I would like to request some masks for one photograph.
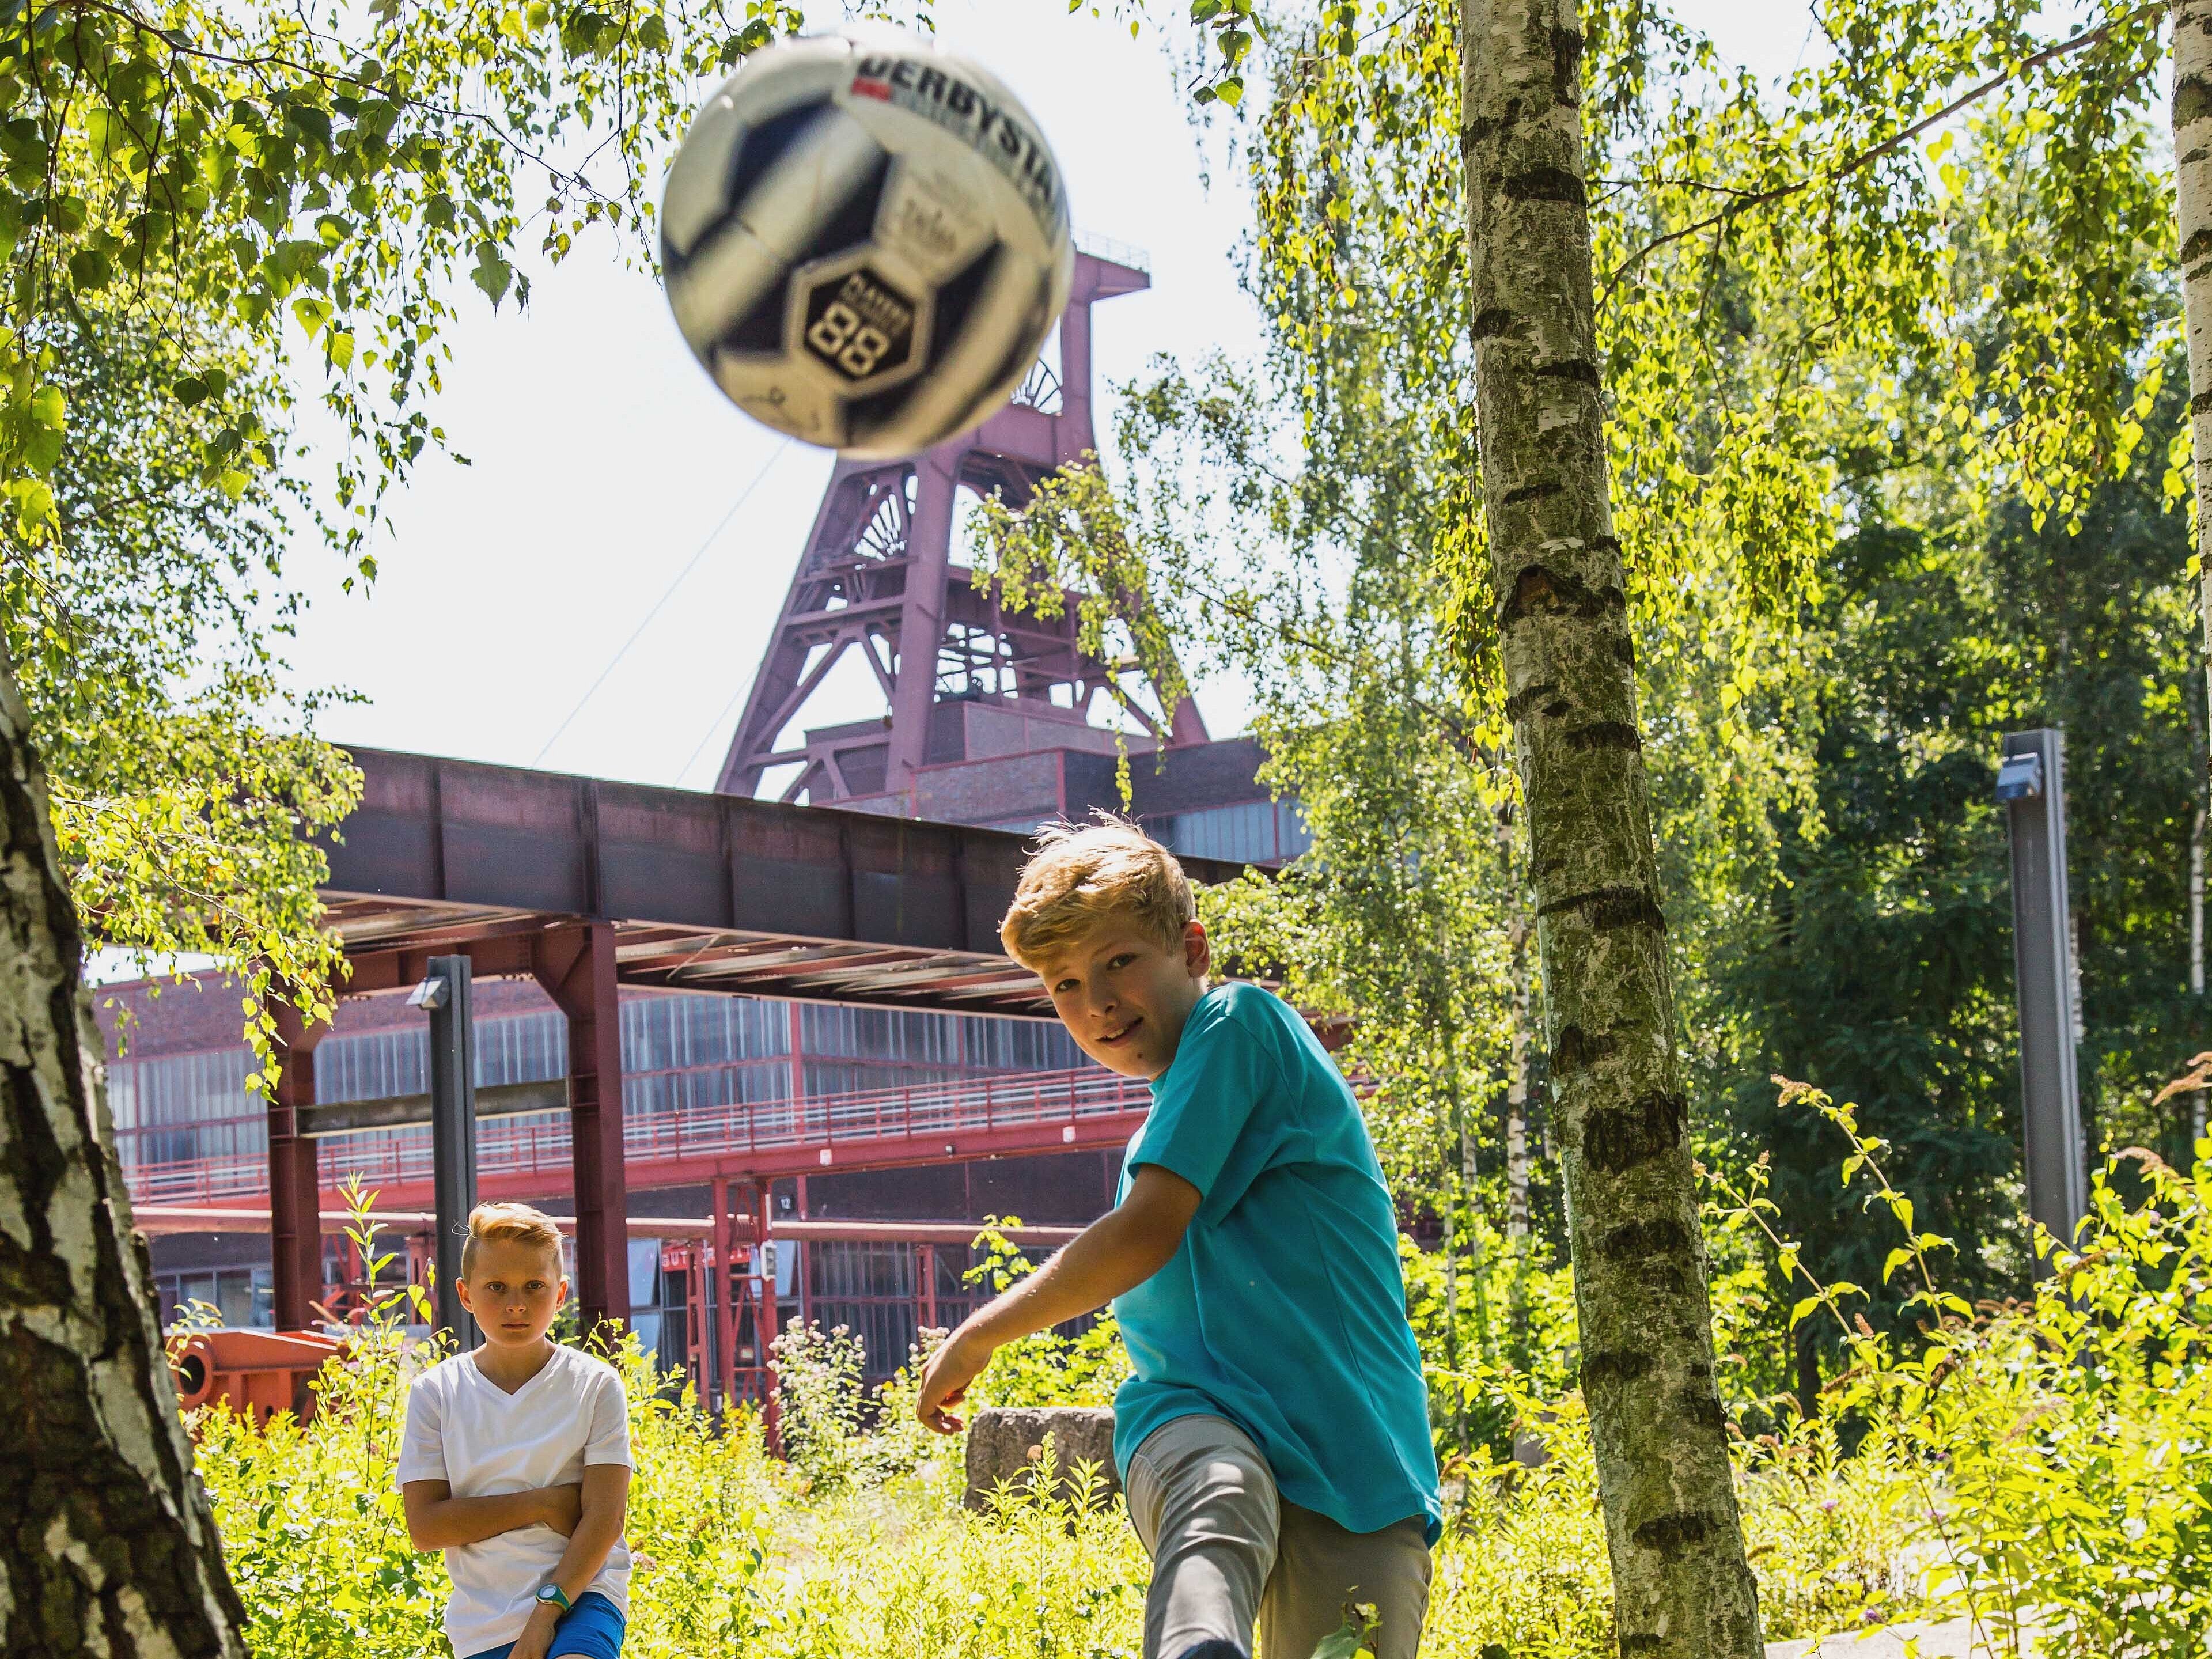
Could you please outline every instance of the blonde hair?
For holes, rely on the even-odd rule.
[[[551,1253],[557,1273],[561,1265],[561,1234],[554,1220],[533,1206],[512,1201],[481,1204],[470,1213],[467,1240],[462,1252],[461,1277],[471,1277],[479,1244],[495,1242],[521,1243]]]
[[[1109,919],[1131,922],[1170,951],[1180,948],[1188,925],[1196,919],[1195,904],[1187,874],[1172,854],[1133,823],[1101,811],[1091,824],[1061,823],[1047,826],[1038,835],[1039,848],[1023,868],[1014,898],[1000,927],[1000,937],[1010,956],[1035,969],[1042,958],[1074,941]]]

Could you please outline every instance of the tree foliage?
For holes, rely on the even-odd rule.
[[[1652,5],[1591,7],[1582,54],[1613,503],[1625,550],[1665,891],[1710,1155],[1734,1163],[1767,1150],[1790,1223],[1823,1273],[1869,1283],[1861,1218],[1832,1191],[1840,1152],[1771,1105],[1768,1070],[1835,1079],[1897,1142],[1899,1177],[1963,1245],[1962,1283],[1978,1294],[2024,1285],[2003,842],[1988,781],[2000,732],[2046,721],[2069,729],[2092,1121],[2112,1140],[2157,1130],[2137,1104],[2197,1038],[2180,971],[2190,807],[2182,465],[2171,188],[2153,102],[2163,49],[2156,8],[2110,6],[2052,34],[2033,8],[1869,3],[1820,6],[1815,64],[1764,87]],[[1507,947],[1522,893],[1470,425],[1459,130],[1457,8],[1348,6],[1311,14],[1201,5],[1260,211],[1245,279],[1267,325],[1259,362],[1160,364],[1129,392],[1119,434],[1119,484],[1056,483],[1024,514],[985,516],[978,568],[1092,587],[1104,638],[1117,592],[1141,591],[1255,687],[1273,784],[1301,799],[1316,841],[1266,902],[1235,889],[1212,903],[1234,948],[1359,1023],[1348,1061],[1382,1079],[1374,1115],[1397,1173],[1439,1194],[1461,1180],[1449,1133],[1456,1101],[1482,1103],[1474,1119],[1493,1207],[1510,997]]]
[[[95,938],[142,953],[210,952],[244,969],[255,1002],[276,981],[315,1013],[340,963],[313,896],[324,864],[307,837],[340,821],[358,789],[351,767],[313,732],[325,693],[294,689],[281,653],[304,587],[288,556],[298,529],[316,526],[341,567],[313,580],[348,586],[373,579],[378,505],[444,437],[431,413],[459,306],[526,301],[525,248],[557,263],[595,225],[635,237],[647,227],[648,154],[673,137],[696,81],[798,23],[780,0],[493,5],[384,0],[365,8],[20,0],[0,30],[0,617],[50,766],[63,853]],[[302,415],[337,437],[327,457],[308,454]]]

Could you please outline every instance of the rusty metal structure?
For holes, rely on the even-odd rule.
[[[712,794],[362,749],[363,799],[329,847],[328,912],[350,964],[337,1039],[283,1010],[278,1084],[248,1111],[207,1109],[244,1089],[236,1037],[161,1041],[178,1006],[140,1008],[157,1055],[112,1071],[126,1174],[170,1248],[197,1238],[211,1273],[267,1261],[267,1302],[239,1311],[280,1328],[305,1328],[359,1273],[330,1224],[349,1178],[375,1189],[379,1208],[412,1213],[432,1199],[429,1103],[420,1080],[346,1081],[359,1043],[422,1041],[398,1001],[437,957],[465,957],[483,1019],[509,1033],[558,1018],[557,1054],[474,1078],[479,1194],[573,1205],[574,1281],[584,1323],[630,1318],[647,1272],[676,1338],[661,1345],[718,1398],[763,1389],[780,1307],[864,1328],[876,1365],[902,1361],[916,1322],[965,1310],[966,1243],[980,1214],[1028,1207],[1041,1189],[1020,1171],[1055,1170],[1053,1220],[1085,1221],[1111,1203],[1113,1158],[1142,1118],[1149,1091],[1088,1065],[1060,1033],[1035,978],[1004,955],[996,933],[1035,827],[1121,800],[1115,751],[1132,754],[1133,812],[1205,882],[1293,858],[1305,845],[1297,811],[1255,781],[1265,757],[1249,738],[1212,741],[1196,707],[1080,648],[1071,602],[1054,620],[1010,614],[951,557],[961,491],[1023,503],[1047,475],[1093,451],[1092,307],[1150,286],[1140,253],[1085,244],[1054,361],[1041,362],[1014,402],[974,433],[905,461],[836,465]],[[738,1007],[770,1036],[742,1055],[665,1054],[656,1010]],[[860,653],[884,699],[882,717],[789,733],[835,667]],[[161,1066],[191,1071],[190,1127],[158,1098]],[[830,1011],[901,1027],[897,1041],[815,1030]],[[1142,729],[1117,735],[1092,719],[1102,701],[1140,715]],[[770,1246],[781,1237],[806,1255],[798,1277]],[[629,1216],[635,1197],[659,1220],[641,1236]],[[926,1062],[885,1057],[907,1041],[929,1051]]]
[[[1122,682],[1138,678],[1081,648],[1074,602],[1051,619],[1011,613],[951,556],[957,498],[962,488],[1021,507],[1045,477],[1096,453],[1091,378],[1091,307],[1149,287],[1149,275],[1133,250],[1079,250],[1071,300],[1059,325],[1060,372],[1040,362],[1012,404],[975,430],[915,457],[886,463],[841,460],[835,469],[716,783],[720,792],[751,797],[772,771],[795,767],[780,797],[817,805],[906,796],[929,765],[1049,747],[1111,748],[1109,735],[1090,723],[1093,702],[1104,695],[1140,708]],[[794,745],[783,736],[836,665],[854,651],[864,657],[890,705],[884,719],[811,730]],[[1152,704],[1139,747],[1183,747],[1209,741],[1204,721],[1187,694],[1168,706],[1147,684]]]
[[[436,955],[467,957],[476,978],[525,978],[538,985],[567,1019],[566,1176],[576,1205],[576,1290],[584,1323],[628,1317],[626,1199],[633,1183],[623,1114],[619,996],[622,985],[1038,1016],[1043,999],[1033,976],[1004,955],[996,936],[1024,848],[1013,835],[359,750],[362,803],[329,850],[329,921],[346,943],[354,995],[412,988]],[[802,1167],[894,1167],[929,1159],[1072,1145],[1130,1109],[1118,1095],[1086,1115],[1080,1087],[1052,1085],[1016,1111],[994,1103],[926,1102],[918,1129],[911,1103],[872,1103],[866,1120],[819,1115],[764,1134],[754,1113],[708,1123],[645,1126],[665,1182],[737,1180],[746,1194],[739,1212],[758,1210],[764,1182],[790,1167],[794,1145]],[[306,1116],[316,1105],[312,1055],[324,1032],[289,1018],[282,1079],[267,1102],[266,1141],[277,1326],[304,1327],[320,1288],[322,1171]],[[1234,867],[1200,864],[1198,879],[1227,879]],[[482,1161],[486,1194],[501,1190],[489,1158]]]

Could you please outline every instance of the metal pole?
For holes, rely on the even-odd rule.
[[[2063,733],[2054,727],[2005,735],[1996,795],[2006,808],[2010,837],[2016,983],[2020,1019],[2024,1158],[2030,1216],[2069,1247],[2086,1206],[2086,1170],[2076,1076],[2076,1030],[2066,863]]]
[[[468,1216],[476,1205],[477,1177],[471,958],[464,955],[429,957],[428,976],[410,996],[410,1002],[426,1010],[429,1017],[429,1076],[432,1108],[433,1174],[436,1230],[434,1307],[438,1327],[451,1331],[461,1349],[471,1348],[482,1339],[475,1321],[461,1306],[458,1288]]]

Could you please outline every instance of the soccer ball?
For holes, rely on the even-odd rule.
[[[692,124],[669,170],[661,216],[661,248],[668,297],[684,339],[724,392],[749,414],[786,434],[862,459],[911,455],[980,423],[1012,395],[1069,299],[1073,258],[1062,175],[1035,121],[995,76],[903,31],[884,29],[788,41],[755,54],[712,96]]]

